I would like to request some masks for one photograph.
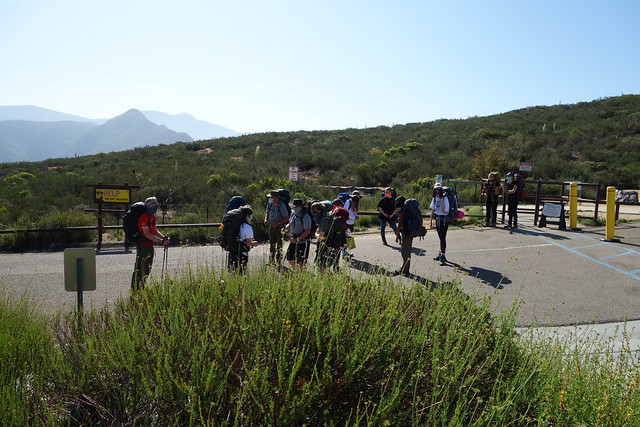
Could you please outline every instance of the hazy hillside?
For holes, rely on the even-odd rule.
[[[224,127],[201,120],[198,120],[189,114],[183,113],[176,115],[172,115],[157,111],[143,111],[143,114],[152,122],[160,125],[164,125],[170,129],[179,132],[183,132],[189,134],[193,139],[198,140],[210,139],[214,138],[238,136],[240,133]]]
[[[85,125],[79,126],[75,123],[91,123],[97,125],[103,125],[111,119],[91,119],[34,106],[0,106],[0,161],[10,162],[19,161],[37,161],[56,156],[63,157],[101,152],[108,152],[161,143],[210,139],[237,136],[241,133],[212,123],[197,119],[186,113],[172,115],[157,111],[146,111],[136,117],[141,123],[134,132],[131,123],[119,122],[127,127],[120,133],[113,123],[106,129],[101,129],[82,139],[78,129],[87,129]],[[161,129],[151,127],[148,123],[142,124],[145,117],[150,122],[167,128],[176,135]],[[58,122],[62,124],[54,126],[43,125],[43,122]],[[6,122],[22,121],[17,130],[15,125]],[[105,137],[111,138],[105,146],[99,147],[105,143]],[[128,140],[133,133],[138,140]],[[52,135],[47,134],[47,129],[52,129]],[[94,141],[88,140],[94,137],[100,138]]]
[[[0,121],[15,120],[19,120],[41,122],[72,121],[73,122],[90,122],[98,124],[102,124],[106,121],[105,119],[99,120],[90,119],[83,117],[51,110],[35,106],[0,106]]]
[[[42,160],[55,156],[61,146],[66,145],[99,125],[87,122],[68,121],[48,122],[14,121],[0,121],[0,161],[13,161]]]
[[[141,112],[135,109],[131,109],[125,113],[112,119],[77,138],[57,152],[57,157],[66,157],[74,155],[96,154],[102,152],[108,152],[121,151],[138,147],[149,146],[171,143],[178,141],[188,142],[193,140],[189,135],[173,131],[164,126],[157,125],[148,120]]]

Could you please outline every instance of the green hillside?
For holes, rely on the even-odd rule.
[[[170,196],[172,205],[191,209],[211,207],[213,215],[218,215],[229,197],[235,193],[243,194],[250,202],[263,204],[265,190],[287,185],[288,167],[296,164],[300,170],[300,179],[295,188],[309,196],[323,196],[317,185],[389,185],[400,187],[440,173],[446,178],[481,178],[494,168],[503,172],[516,169],[520,161],[533,163],[532,177],[598,182],[622,188],[640,188],[640,95],[626,95],[571,105],[526,108],[493,116],[361,129],[264,133],[186,143],[139,148],[128,151],[72,158],[52,159],[40,162],[0,164],[0,223],[6,227],[21,218],[31,218],[53,211],[79,210],[91,204],[91,189],[85,185],[99,183],[140,185],[137,200],[153,194],[164,200]]]

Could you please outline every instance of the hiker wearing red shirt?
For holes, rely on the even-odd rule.
[[[169,240],[168,236],[164,236],[157,230],[155,214],[158,208],[158,202],[156,197],[149,197],[144,202],[147,210],[138,217],[138,231],[141,237],[136,244],[136,258],[134,270],[132,277],[131,287],[134,292],[143,289],[145,281],[150,273],[154,256],[154,243],[161,243],[165,246],[169,244]]]

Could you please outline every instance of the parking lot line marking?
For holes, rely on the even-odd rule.
[[[498,251],[507,251],[517,249],[525,248],[529,248],[546,247],[553,245],[549,243],[544,244],[518,246],[499,248],[473,249],[467,249],[463,250],[451,251],[451,253],[471,252],[475,252]]]
[[[627,255],[633,254],[633,252],[628,251],[624,251],[626,252],[616,254],[603,257],[602,257],[598,259],[603,260],[617,257]]]
[[[606,244],[606,242],[601,242],[603,243],[591,244],[593,245],[588,245],[576,247],[572,248],[576,250],[580,249],[589,248],[593,247],[602,246]]]
[[[560,244],[543,236],[539,236],[532,232],[525,232],[525,234],[533,236],[544,241],[578,255],[613,270],[633,278],[640,281],[640,277],[634,273],[623,270],[615,266],[602,261],[594,257],[584,254],[573,248],[568,247]],[[618,248],[618,246],[610,242],[603,242],[603,244],[608,245],[613,245]],[[629,250],[627,251],[634,253],[638,253],[637,251]],[[594,238],[585,236],[595,241],[598,241]],[[623,250],[627,250],[626,248]]]

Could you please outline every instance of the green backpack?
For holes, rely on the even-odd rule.
[[[222,231],[220,245],[224,250],[237,254],[242,252],[244,246],[239,238],[240,229],[245,219],[242,211],[239,209],[232,209],[225,214],[222,220]]]

